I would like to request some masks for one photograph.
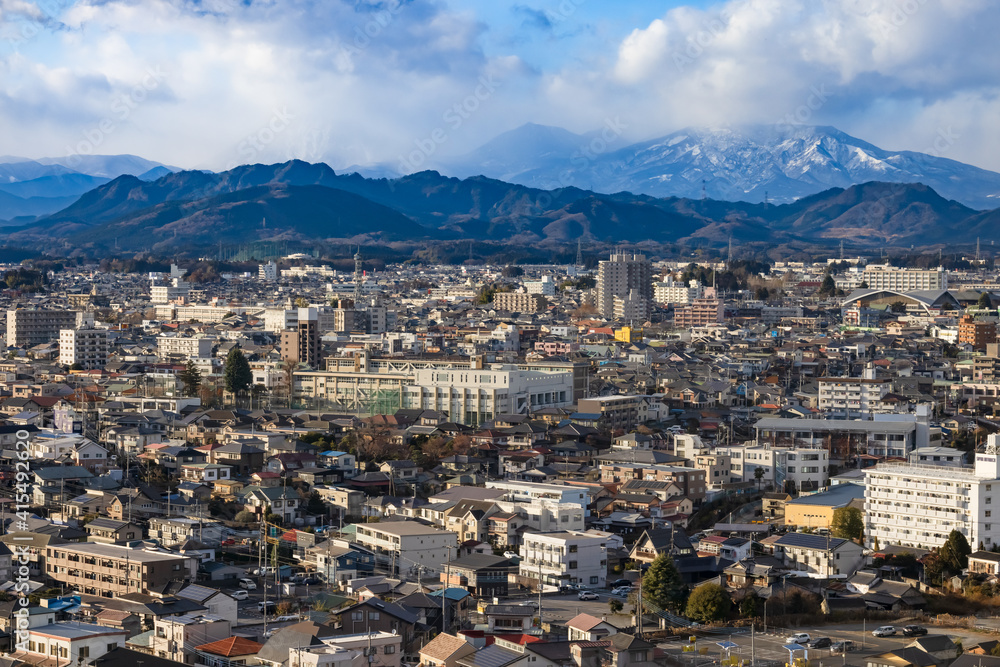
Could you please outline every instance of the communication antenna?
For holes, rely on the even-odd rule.
[[[354,256],[355,267],[354,280],[354,296],[355,308],[358,308],[361,301],[362,295],[363,278],[362,259],[359,245],[357,253]]]
[[[583,267],[582,248],[582,239],[578,239],[578,244],[576,260],[576,265],[581,268]]]

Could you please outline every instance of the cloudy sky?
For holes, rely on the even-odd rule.
[[[435,157],[462,154],[500,133],[530,121],[585,132],[616,118],[626,129],[623,141],[652,138],[687,126],[777,122],[790,117],[807,124],[828,124],[887,149],[929,151],[1000,171],[1000,73],[996,67],[1000,6],[995,0],[738,0],[720,3],[635,0],[0,0],[0,155],[62,156],[76,152],[132,153],[180,167],[220,169],[240,163],[278,161],[295,157],[334,165],[396,164],[417,146],[432,147]]]

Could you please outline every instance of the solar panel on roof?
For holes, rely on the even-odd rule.
[[[835,549],[845,542],[843,539],[803,533],[788,533],[777,540],[775,544],[781,546],[802,547],[800,548],[817,549]]]

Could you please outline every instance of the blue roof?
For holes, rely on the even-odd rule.
[[[460,601],[471,595],[466,589],[452,587],[447,589],[446,588],[444,595],[449,600],[456,601]],[[443,594],[440,589],[429,594],[430,596],[439,597]]]
[[[848,540],[838,538],[825,536],[817,534],[799,533],[789,533],[782,536],[773,543],[777,546],[806,548],[816,550],[837,549]]]
[[[581,413],[573,413],[570,418],[573,419],[585,419],[598,420],[602,417],[600,413]]]
[[[855,499],[863,499],[865,491],[863,486],[850,483],[833,485],[826,491],[819,493],[801,496],[795,499],[788,501],[787,505],[808,505],[838,508],[845,506]]]
[[[339,456],[346,455],[348,452],[341,451],[337,451],[329,450],[331,451],[326,451],[319,454],[322,456]]]

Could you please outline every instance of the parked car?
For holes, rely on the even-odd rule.
[[[265,601],[259,601],[257,605],[258,611],[263,612],[268,611],[273,611],[277,606],[276,602],[269,600]]]
[[[896,628],[893,626],[882,626],[871,632],[874,637],[888,637],[895,636],[897,632]]]
[[[625,586],[630,587],[634,586],[632,581],[625,579],[620,579],[613,582],[609,585],[611,589]]]
[[[538,602],[534,600],[527,600],[519,603],[519,606],[525,607],[529,607],[538,608]]]
[[[289,615],[276,616],[273,620],[276,622],[281,622],[294,621],[299,620],[299,616],[294,614]]]
[[[502,554],[504,558],[512,559],[520,557],[518,553],[511,551],[506,551]]]
[[[247,591],[252,590],[256,590],[257,586],[255,582],[251,579],[247,578],[240,578],[239,581],[239,586]]]
[[[224,547],[227,546],[233,546],[237,543],[234,539],[230,538],[221,541],[220,545]]]
[[[229,593],[230,597],[238,601],[245,600],[249,598],[248,590],[242,588],[234,590]]]
[[[610,594],[617,596],[626,597],[630,594],[632,590],[631,586],[621,586],[612,590]]]
[[[819,637],[812,639],[806,644],[807,648],[817,649],[830,647],[832,643],[831,639],[827,637]]]
[[[599,596],[597,593],[590,591],[581,591],[578,595],[578,600],[599,600]]]
[[[844,653],[856,650],[856,644],[851,640],[842,640],[832,644],[830,648],[832,653]]]
[[[902,633],[904,637],[909,637],[922,636],[927,634],[928,630],[922,626],[916,625],[908,625],[903,628]]]
[[[803,645],[807,643],[811,640],[811,636],[807,633],[798,633],[791,635],[786,638],[786,643],[794,643],[798,644]]]

